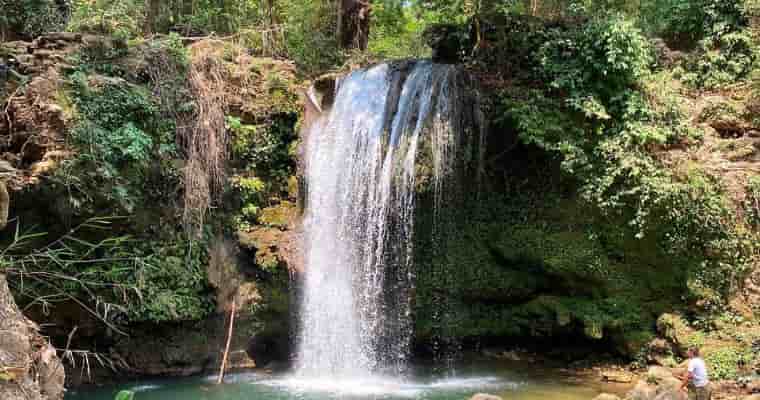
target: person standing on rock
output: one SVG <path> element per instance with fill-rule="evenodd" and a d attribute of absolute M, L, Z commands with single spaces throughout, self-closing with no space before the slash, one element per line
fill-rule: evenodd
<path fill-rule="evenodd" d="M 689 348 L 687 354 L 689 358 L 688 363 L 687 372 L 683 378 L 682 390 L 688 390 L 688 396 L 689 400 L 711 400 L 711 392 L 709 379 L 705 362 L 700 356 L 699 348 L 695 346 Z"/>

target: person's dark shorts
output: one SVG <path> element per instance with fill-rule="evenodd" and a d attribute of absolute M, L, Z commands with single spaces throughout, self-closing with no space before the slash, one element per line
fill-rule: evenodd
<path fill-rule="evenodd" d="M 688 395 L 689 400 L 711 400 L 711 389 L 709 384 L 703 387 L 699 387 L 689 386 Z"/>

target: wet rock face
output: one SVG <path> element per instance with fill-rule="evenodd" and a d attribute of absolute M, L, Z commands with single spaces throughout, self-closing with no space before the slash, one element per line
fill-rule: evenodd
<path fill-rule="evenodd" d="M 62 400 L 64 393 L 64 369 L 56 354 L 56 350 L 43 338 L 38 334 L 36 326 L 25 318 L 16 305 L 11 295 L 4 275 L 0 273 L 0 399 L 7 400 Z"/>

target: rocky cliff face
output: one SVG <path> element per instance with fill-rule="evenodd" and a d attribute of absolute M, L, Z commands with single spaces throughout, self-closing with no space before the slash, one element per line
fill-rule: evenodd
<path fill-rule="evenodd" d="M 60 360 L 56 355 L 56 351 L 48 341 L 38 333 L 38 327 L 24 316 L 16 305 L 8 287 L 4 274 L 0 274 L 0 397 L 4 400 L 62 400 L 64 393 L 64 369 Z"/>

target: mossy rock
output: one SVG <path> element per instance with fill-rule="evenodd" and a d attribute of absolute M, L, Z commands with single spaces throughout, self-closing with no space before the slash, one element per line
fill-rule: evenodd
<path fill-rule="evenodd" d="M 660 335 L 673 344 L 678 355 L 685 356 L 690 345 L 699 345 L 694 341 L 698 339 L 696 331 L 690 327 L 688 323 L 678 314 L 665 313 L 660 316 L 656 322 L 657 329 Z"/>
<path fill-rule="evenodd" d="M 238 231 L 237 235 L 240 245 L 244 248 L 255 251 L 254 262 L 263 269 L 269 271 L 273 271 L 279 268 L 285 262 L 279 252 L 279 244 L 283 236 L 283 231 L 277 228 L 263 227 L 259 227 L 251 231 Z"/>
<path fill-rule="evenodd" d="M 281 201 L 277 206 L 269 207 L 263 209 L 259 217 L 259 221 L 262 225 L 284 229 L 288 227 L 295 219 L 298 213 L 295 203 L 288 201 Z"/>

